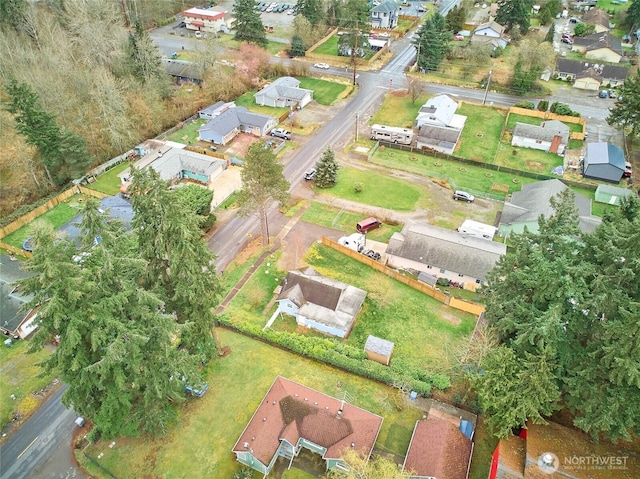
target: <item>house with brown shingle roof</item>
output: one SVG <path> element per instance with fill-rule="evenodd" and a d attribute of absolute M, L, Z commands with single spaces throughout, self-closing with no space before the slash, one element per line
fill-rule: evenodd
<path fill-rule="evenodd" d="M 272 318 L 281 313 L 287 314 L 295 317 L 297 322 L 300 326 L 307 327 L 341 338 L 347 337 L 354 325 L 356 317 L 359 312 L 368 292 L 334 279 L 322 276 L 310 266 L 301 270 L 294 270 L 289 272 L 280 285 L 280 292 L 276 300 L 278 307 Z"/>
<path fill-rule="evenodd" d="M 611 29 L 610 24 L 610 20 L 609 16 L 607 12 L 601 9 L 597 8 L 592 8 L 584 13 L 582 21 L 587 24 L 592 24 L 595 28 L 595 33 L 607 32 Z"/>
<path fill-rule="evenodd" d="M 468 475 L 473 447 L 472 439 L 462 432 L 461 427 L 465 422 L 459 418 L 431 407 L 426 418 L 417 421 L 403 466 L 403 470 L 410 474 L 410 477 L 418 479 L 426 478 L 445 479 L 466 479 Z"/>
<path fill-rule="evenodd" d="M 342 466 L 341 458 L 345 450 L 354 449 L 368 459 L 371 454 L 382 424 L 383 418 L 346 402 L 332 397 L 278 375 L 274 381 L 239 438 L 232 450 L 238 461 L 266 475 L 270 473 L 278 458 L 282 457 L 290 465 L 303 448 L 322 455 L 326 463 L 327 470 Z"/>
<path fill-rule="evenodd" d="M 621 43 L 620 39 L 607 32 L 596 33 L 583 37 L 575 37 L 573 43 L 571 50 L 577 52 L 584 54 L 584 58 L 612 63 L 619 63 L 623 55 Z"/>

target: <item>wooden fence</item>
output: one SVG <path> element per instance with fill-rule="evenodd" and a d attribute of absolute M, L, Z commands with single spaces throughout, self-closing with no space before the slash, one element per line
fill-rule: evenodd
<path fill-rule="evenodd" d="M 456 309 L 471 313 L 475 315 L 479 315 L 486 310 L 482 305 L 473 304 L 456 298 L 452 298 L 442 292 L 435 289 L 427 284 L 405 275 L 389 267 L 362 254 L 348 248 L 328 238 L 322 237 L 322 243 L 360 262 L 365 264 L 382 273 L 425 294 L 430 296 L 446 305 L 450 306 Z"/>
<path fill-rule="evenodd" d="M 83 194 L 100 198 L 109 196 L 105 194 L 82 186 L 73 186 L 31 211 L 22 216 L 11 223 L 0 229 L 0 239 L 14 232 L 32 221 L 75 194 Z M 0 242 L 0 248 L 5 249 L 14 254 L 30 257 L 30 253 L 1 241 Z"/>

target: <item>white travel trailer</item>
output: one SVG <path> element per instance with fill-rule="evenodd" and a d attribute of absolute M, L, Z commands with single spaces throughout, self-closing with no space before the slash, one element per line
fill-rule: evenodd
<path fill-rule="evenodd" d="M 408 145 L 412 143 L 413 139 L 413 129 L 394 127 L 384 125 L 374 124 L 371 128 L 371 139 L 382 141 L 389 143 L 395 143 Z"/>
<path fill-rule="evenodd" d="M 489 240 L 493 240 L 494 237 L 498 230 L 497 228 L 491 225 L 486 224 L 467 219 L 463 223 L 457 230 L 459 232 L 470 236 Z"/>

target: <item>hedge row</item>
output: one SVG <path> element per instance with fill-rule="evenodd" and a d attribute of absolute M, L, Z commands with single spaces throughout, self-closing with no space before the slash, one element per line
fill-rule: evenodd
<path fill-rule="evenodd" d="M 260 326 L 243 324 L 241 325 L 232 323 L 229 318 L 224 316 L 218 318 L 218 322 L 241 333 L 278 346 L 289 351 L 311 359 L 317 360 L 363 377 L 379 381 L 394 387 L 406 387 L 424 396 L 428 396 L 433 388 L 444 390 L 451 385 L 448 376 L 440 374 L 431 374 L 424 370 L 408 364 L 400 358 L 393 359 L 389 367 L 376 362 L 368 360 L 364 351 L 328 338 L 308 337 L 299 334 L 269 329 L 263 331 Z"/>

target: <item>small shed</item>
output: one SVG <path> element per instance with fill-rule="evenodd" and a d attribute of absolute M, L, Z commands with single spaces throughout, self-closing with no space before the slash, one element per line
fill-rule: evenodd
<path fill-rule="evenodd" d="M 370 335 L 369 335 L 365 344 L 364 350 L 369 360 L 375 361 L 388 366 L 394 349 L 394 343 L 390 341 Z"/>
<path fill-rule="evenodd" d="M 595 194 L 595 201 L 597 202 L 614 205 L 619 205 L 622 197 L 633 196 L 633 191 L 628 189 L 613 186 L 609 185 L 602 185 L 602 184 L 597 187 Z"/>
<path fill-rule="evenodd" d="M 430 286 L 435 287 L 438 278 L 437 277 L 424 272 L 420 272 L 417 278 L 419 282 L 420 281 L 429 285 Z"/>

